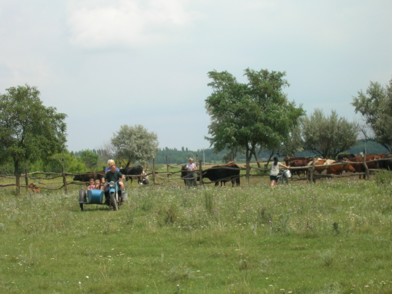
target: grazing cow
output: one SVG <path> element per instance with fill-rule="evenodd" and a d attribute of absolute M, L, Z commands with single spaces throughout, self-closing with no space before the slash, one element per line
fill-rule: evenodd
<path fill-rule="evenodd" d="M 218 166 L 214 166 L 205 170 L 202 171 L 202 178 L 208 178 L 210 181 L 215 182 L 215 186 L 219 186 L 219 181 L 221 185 L 225 185 L 226 181 L 231 181 L 233 187 L 235 185 L 239 186 L 240 184 L 240 168 L 234 163 L 231 163 L 227 164 Z"/>
<path fill-rule="evenodd" d="M 365 180 L 366 176 L 366 169 L 386 169 L 391 170 L 391 155 L 377 154 L 368 154 L 366 155 L 357 155 L 352 157 L 348 157 L 348 161 L 352 162 L 352 166 L 354 167 L 356 172 L 363 173 L 363 174 L 359 176 L 360 179 L 362 175 Z M 364 162 L 365 160 L 365 164 L 364 166 Z M 367 168 L 365 166 L 366 164 Z"/>
<path fill-rule="evenodd" d="M 314 170 L 320 174 L 325 170 L 329 167 L 327 166 L 335 162 L 335 160 L 330 159 L 326 159 L 318 158 L 313 160 L 308 163 L 308 166 L 315 166 Z"/>
<path fill-rule="evenodd" d="M 313 160 L 313 158 L 309 157 L 286 157 L 284 160 L 286 164 L 286 166 L 290 167 L 290 171 L 292 175 L 296 175 L 300 176 L 301 174 L 306 175 L 306 174 L 308 170 L 307 168 L 302 168 L 307 166 L 309 162 Z M 294 167 L 296 168 L 291 168 Z"/>
<path fill-rule="evenodd" d="M 392 170 L 392 156 L 391 154 L 387 154 L 382 156 L 382 159 L 379 159 L 377 162 L 378 168 L 389 170 Z"/>
<path fill-rule="evenodd" d="M 123 168 L 121 169 L 120 170 L 121 173 L 126 176 L 126 181 L 130 180 L 131 184 L 133 180 L 135 178 L 137 178 L 139 184 L 143 183 L 143 179 L 142 172 L 143 174 L 143 169 L 142 165 L 138 165 L 136 166 Z"/>
<path fill-rule="evenodd" d="M 91 179 L 100 179 L 100 180 L 104 177 L 104 173 L 102 172 L 98 173 L 92 172 L 87 172 L 89 173 L 79 174 L 75 175 L 73 179 L 74 181 L 78 181 L 87 182 Z"/>
<path fill-rule="evenodd" d="M 347 161 L 343 161 L 341 162 L 335 162 L 328 166 L 327 169 L 327 174 L 333 174 L 338 175 L 342 174 L 343 171 L 347 172 L 351 172 L 353 173 L 356 171 L 352 164 Z"/>

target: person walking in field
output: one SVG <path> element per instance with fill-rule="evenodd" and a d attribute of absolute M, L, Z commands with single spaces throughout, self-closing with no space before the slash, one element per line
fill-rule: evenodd
<path fill-rule="evenodd" d="M 277 157 L 274 157 L 273 159 L 274 161 L 271 166 L 270 173 L 270 184 L 271 188 L 275 187 L 277 183 L 278 179 L 278 176 L 280 172 L 280 168 L 284 168 L 287 169 L 289 168 L 285 165 L 284 165 L 279 162 Z"/>

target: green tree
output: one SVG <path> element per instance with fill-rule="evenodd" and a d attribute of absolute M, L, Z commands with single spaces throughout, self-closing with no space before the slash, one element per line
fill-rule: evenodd
<path fill-rule="evenodd" d="M 67 151 L 62 152 L 54 154 L 48 160 L 45 165 L 45 170 L 48 171 L 60 172 L 71 173 L 77 173 L 86 172 L 88 169 L 82 159 L 74 154 Z"/>
<path fill-rule="evenodd" d="M 287 138 L 284 140 L 283 144 L 280 149 L 281 154 L 288 156 L 293 156 L 295 152 L 304 150 L 304 144 L 302 138 L 301 121 L 302 117 L 300 117 L 297 123 L 289 133 Z"/>
<path fill-rule="evenodd" d="M 57 113 L 55 108 L 51 107 L 45 107 L 39 97 L 39 92 L 36 88 L 27 85 L 8 88 L 5 94 L 0 95 L 0 159 L 12 159 L 14 168 L 14 173 L 16 178 L 17 194 L 19 194 L 20 188 L 20 176 L 23 169 L 26 169 L 30 161 L 38 159 L 45 159 L 56 152 L 60 152 L 65 149 L 66 137 L 66 125 L 64 121 L 66 115 L 61 113 Z"/>
<path fill-rule="evenodd" d="M 367 125 L 369 125 L 375 134 L 375 139 L 373 139 L 387 148 L 391 152 L 392 134 L 392 81 L 385 87 L 376 82 L 371 82 L 365 94 L 363 91 L 359 91 L 357 96 L 353 98 L 353 102 L 352 103 L 356 112 L 360 112 L 366 120 Z"/>
<path fill-rule="evenodd" d="M 122 125 L 119 131 L 114 136 L 111 140 L 112 144 L 115 149 L 115 154 L 117 159 L 124 159 L 127 161 L 127 165 L 131 162 L 137 162 L 146 161 L 155 158 L 156 153 L 158 148 L 158 143 L 156 134 L 148 132 L 145 128 L 141 125 L 132 126 Z"/>
<path fill-rule="evenodd" d="M 304 112 L 301 107 L 296 107 L 294 102 L 289 102 L 283 90 L 288 84 L 284 77 L 286 73 L 264 70 L 257 71 L 246 69 L 245 74 L 248 83 L 239 83 L 234 76 L 227 72 L 212 71 L 207 74 L 212 81 L 208 84 L 214 91 L 206 100 L 206 109 L 211 118 L 211 123 L 209 127 L 210 141 L 216 151 L 220 151 L 226 148 L 232 152 L 243 151 L 246 156 L 246 162 L 250 163 L 252 156 L 256 156 L 257 149 L 261 147 L 272 150 L 278 150 L 296 124 L 298 119 Z"/>
<path fill-rule="evenodd" d="M 97 168 L 99 157 L 99 155 L 93 151 L 91 150 L 83 150 L 79 153 L 79 157 L 85 165 L 89 170 L 93 170 L 93 169 Z"/>
<path fill-rule="evenodd" d="M 302 135 L 304 142 L 304 148 L 312 151 L 325 158 L 335 158 L 337 154 L 349 148 L 354 145 L 357 139 L 358 127 L 356 123 L 350 123 L 343 118 L 339 118 L 336 112 L 332 111 L 330 117 L 325 117 L 321 110 L 317 109 L 310 117 L 303 117 L 302 122 Z"/>

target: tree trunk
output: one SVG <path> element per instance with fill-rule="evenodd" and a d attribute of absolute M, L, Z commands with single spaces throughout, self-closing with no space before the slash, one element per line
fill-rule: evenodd
<path fill-rule="evenodd" d="M 14 160 L 14 173 L 16 180 L 16 195 L 20 195 L 20 179 L 21 175 L 20 170 L 20 165 L 18 160 Z"/>
<path fill-rule="evenodd" d="M 258 168 L 261 168 L 260 162 L 258 160 L 257 154 L 255 151 L 253 154 L 255 158 Z"/>
<path fill-rule="evenodd" d="M 248 184 L 249 184 L 250 176 L 250 162 L 253 155 L 253 150 L 248 147 L 248 145 L 246 145 L 246 175 Z"/>

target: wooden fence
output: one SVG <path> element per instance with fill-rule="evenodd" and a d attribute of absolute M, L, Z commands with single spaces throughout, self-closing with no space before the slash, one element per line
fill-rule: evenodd
<path fill-rule="evenodd" d="M 303 174 L 305 175 L 292 178 L 293 181 L 307 180 L 314 183 L 317 179 L 326 178 L 338 178 L 360 176 L 368 179 L 371 172 L 383 169 L 373 169 L 368 167 L 374 167 L 373 163 L 378 161 L 387 160 L 391 162 L 391 158 L 385 158 L 383 159 L 373 160 L 361 162 L 349 162 L 337 163 L 329 165 L 317 165 L 313 164 L 308 166 L 290 167 L 293 170 L 301 170 L 307 173 Z M 69 181 L 69 177 L 73 177 L 77 174 L 65 173 L 43 172 L 33 172 L 20 175 L 22 180 L 19 190 L 24 187 L 26 190 L 38 191 L 42 189 L 49 190 L 59 190 L 63 189 L 66 194 L 68 190 L 68 186 L 73 185 L 85 186 L 87 182 L 75 181 Z M 156 170 L 154 160 L 151 171 L 147 171 L 146 175 L 125 175 L 128 177 L 135 178 L 147 176 L 150 178 L 150 184 L 160 185 L 163 184 L 178 184 L 182 181 L 181 174 L 182 170 L 180 165 L 175 165 L 169 164 L 165 165 L 165 171 L 160 172 Z M 364 166 L 365 171 L 363 172 L 342 174 L 338 175 L 317 173 L 317 169 L 326 169 L 330 166 L 347 163 Z M 263 168 L 259 167 L 253 167 L 245 165 L 240 165 L 240 177 L 248 180 L 252 177 L 260 177 L 269 175 L 269 168 L 265 166 Z M 15 176 L 11 175 L 0 175 L 0 188 L 5 187 L 16 187 L 16 183 L 7 183 L 7 179 L 15 181 Z M 198 171 L 200 175 L 203 170 L 218 165 L 216 164 L 204 164 L 200 161 L 198 165 Z M 198 183 L 200 185 L 211 184 L 212 182 L 200 179 Z M 52 182 L 57 179 L 61 179 L 61 182 Z M 236 169 L 230 167 L 229 170 Z"/>

